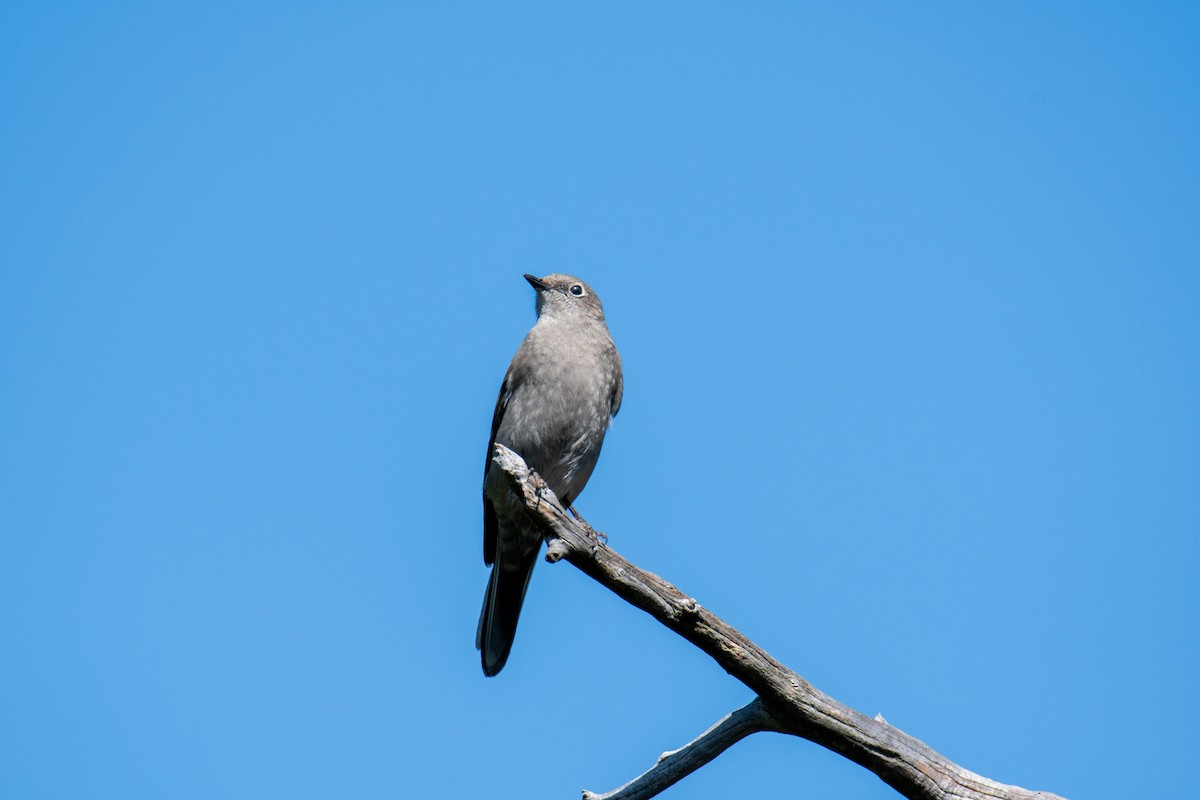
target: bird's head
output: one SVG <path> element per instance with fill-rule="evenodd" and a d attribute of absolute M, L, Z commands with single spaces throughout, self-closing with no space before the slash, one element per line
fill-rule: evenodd
<path fill-rule="evenodd" d="M 587 317 L 602 321 L 604 317 L 603 309 L 599 298 L 585 282 L 571 275 L 555 273 L 539 278 L 529 274 L 523 276 L 536 290 L 536 307 L 539 318 L 543 317 L 556 318 Z"/>

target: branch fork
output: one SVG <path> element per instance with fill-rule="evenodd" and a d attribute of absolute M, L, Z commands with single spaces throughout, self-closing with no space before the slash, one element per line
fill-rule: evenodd
<path fill-rule="evenodd" d="M 879 716 L 873 719 L 825 695 L 717 616 L 658 576 L 638 568 L 598 540 L 585 524 L 573 519 L 542 479 L 512 450 L 497 443 L 492 457 L 548 543 L 546 560 L 568 562 L 700 649 L 756 695 L 751 702 L 727 715 L 702 734 L 679 749 L 666 753 L 646 772 L 620 788 L 601 794 L 584 791 L 583 800 L 647 800 L 707 763 L 741 739 L 755 732 L 773 731 L 797 736 L 826 747 L 871 771 L 909 800 L 1063 800 L 1059 796 L 994 782 L 958 766 L 922 742 L 892 726 Z"/>

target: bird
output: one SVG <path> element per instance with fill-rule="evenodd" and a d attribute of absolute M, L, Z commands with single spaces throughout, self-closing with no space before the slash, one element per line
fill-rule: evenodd
<path fill-rule="evenodd" d="M 495 406 L 483 480 L 483 557 L 491 570 L 475 638 L 485 676 L 497 675 L 509 658 L 522 605 L 543 538 L 527 517 L 522 503 L 510 489 L 492 460 L 494 444 L 503 444 L 518 453 L 568 509 L 579 496 L 596 465 L 606 433 L 622 404 L 623 376 L 620 356 L 608 329 L 600 299 L 587 283 L 571 275 L 556 273 L 539 278 L 529 274 L 523 276 L 535 290 L 537 319 L 508 366 Z"/>

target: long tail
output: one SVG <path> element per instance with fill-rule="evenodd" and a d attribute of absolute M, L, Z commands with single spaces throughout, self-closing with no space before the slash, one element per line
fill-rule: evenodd
<path fill-rule="evenodd" d="M 495 676 L 504 666 L 511 650 L 522 605 L 537 557 L 539 548 L 535 548 L 513 565 L 508 564 L 502 559 L 498 559 L 492 569 L 477 630 L 476 647 L 480 650 L 483 671 L 486 676 Z"/>

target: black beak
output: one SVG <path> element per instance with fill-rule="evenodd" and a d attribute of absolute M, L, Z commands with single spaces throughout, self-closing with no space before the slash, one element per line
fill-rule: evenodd
<path fill-rule="evenodd" d="M 524 278 L 537 290 L 545 290 L 549 287 L 542 280 L 530 274 L 524 274 Z"/>

